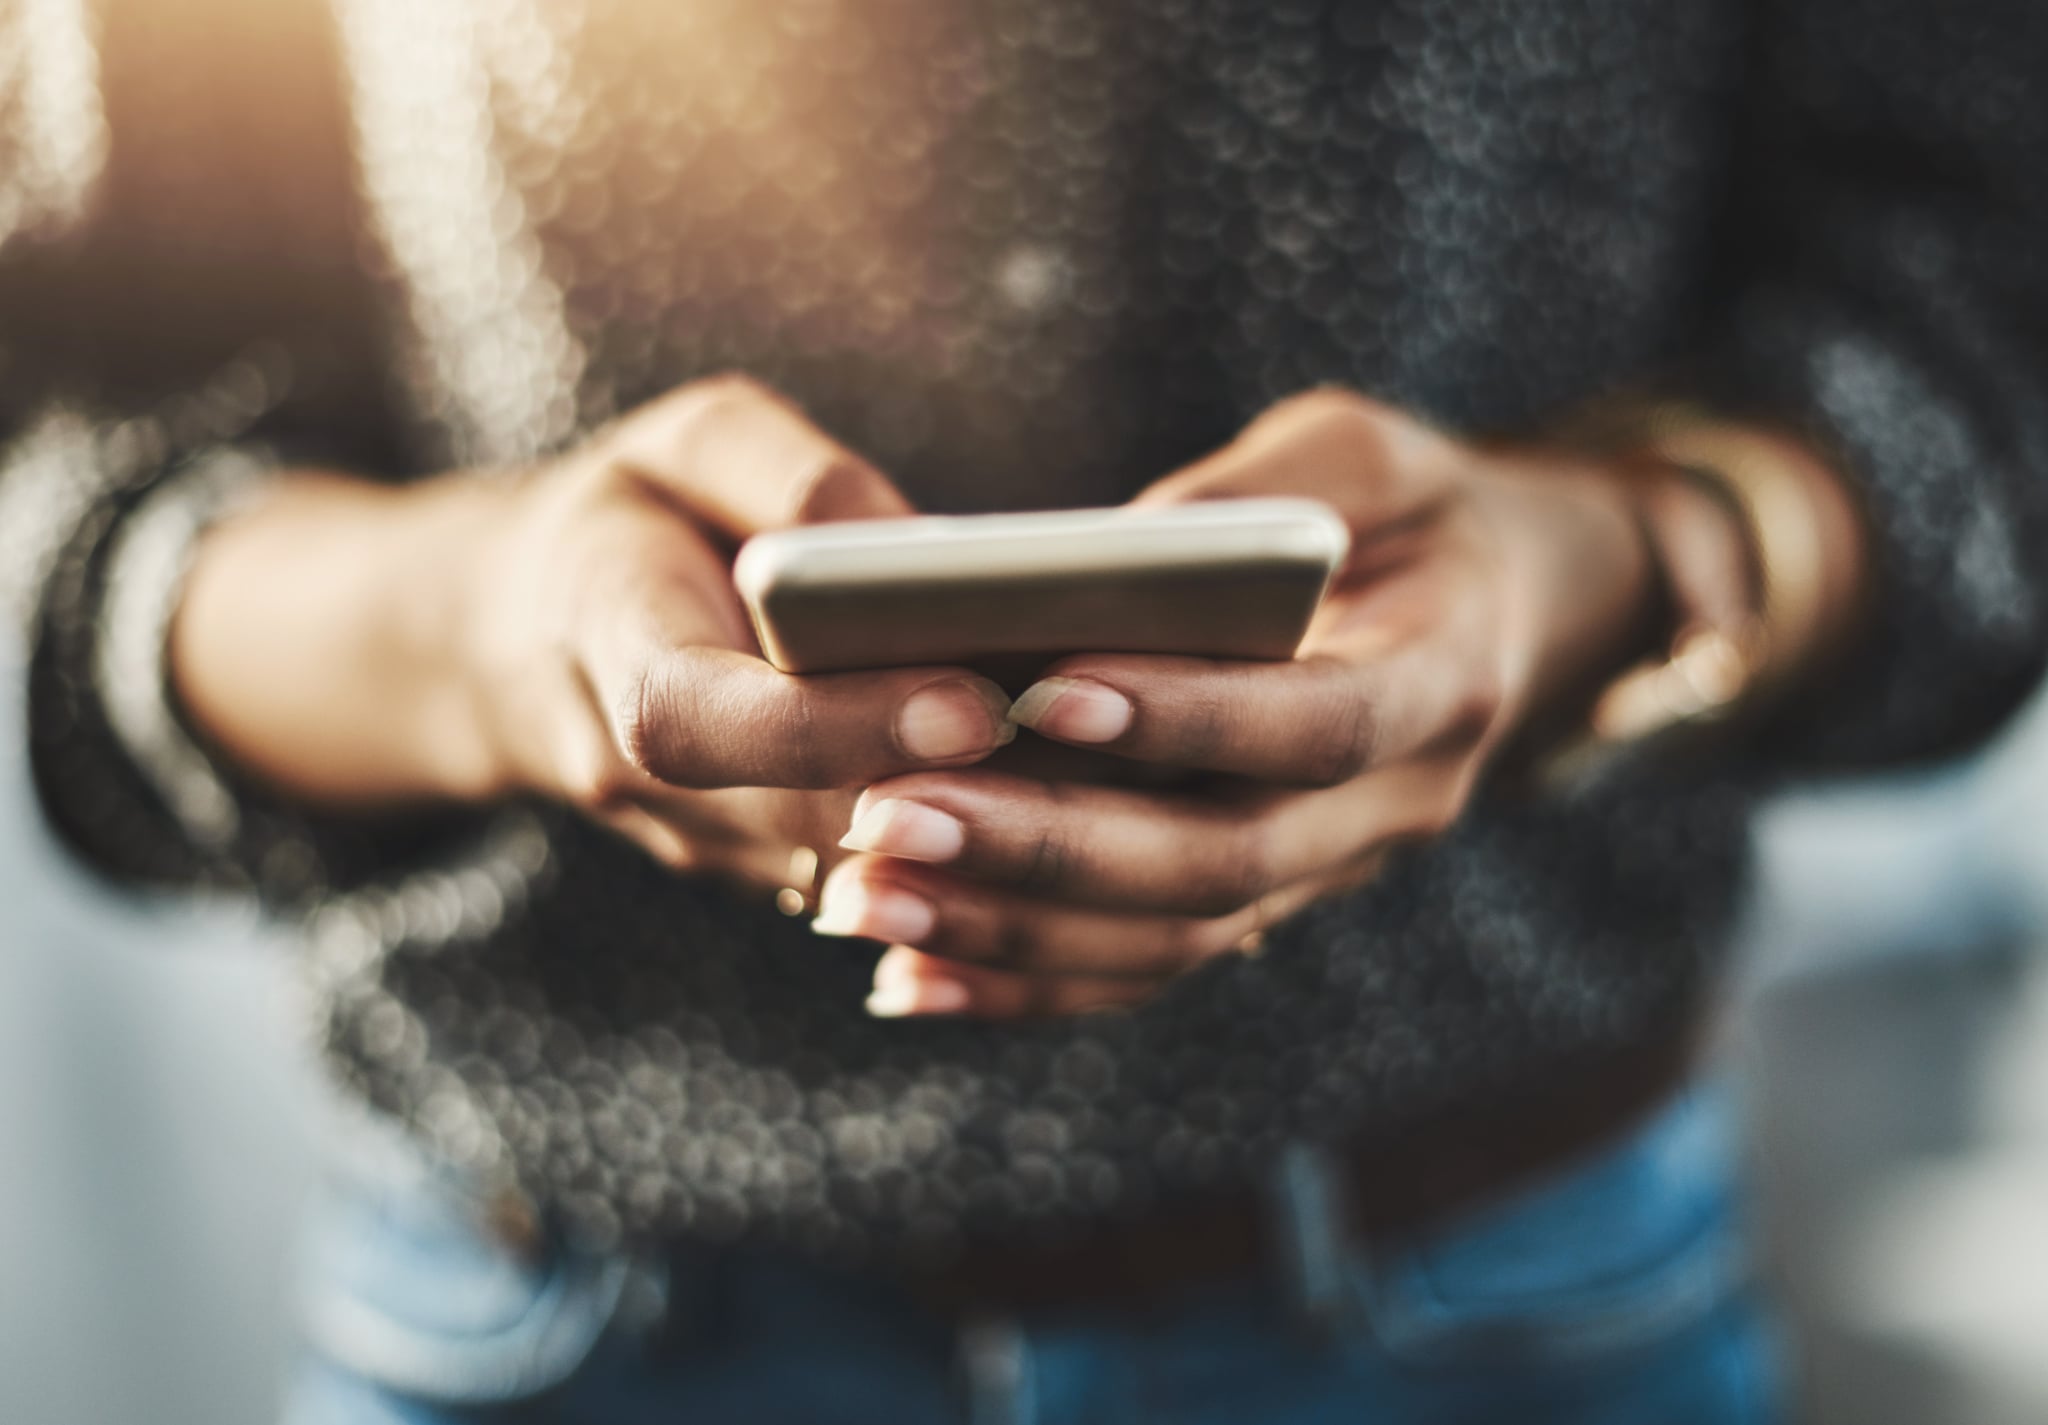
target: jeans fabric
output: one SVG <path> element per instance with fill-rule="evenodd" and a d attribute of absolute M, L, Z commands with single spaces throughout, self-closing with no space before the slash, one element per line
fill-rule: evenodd
<path fill-rule="evenodd" d="M 1345 1243 L 1332 1217 L 1333 1185 L 1315 1154 L 1291 1153 L 1275 1175 L 1274 1198 L 1290 1261 L 1269 1278 L 1222 1283 L 1145 1312 L 1075 1311 L 945 1322 L 887 1283 L 738 1250 L 696 1249 L 656 1263 L 548 1250 L 527 1261 L 500 1247 L 456 1185 L 420 1164 L 343 1176 L 317 1213 L 308 1256 L 307 1353 L 287 1403 L 287 1425 L 582 1425 L 587 1422 L 765 1425 L 1180 1425 L 1515 1421 L 1525 1425 L 1747 1425 L 1779 1419 L 1772 1338 L 1751 1288 L 1733 1178 L 1729 1106 L 1718 1089 L 1694 1087 L 1624 1142 L 1510 1198 L 1399 1245 L 1365 1252 Z"/>

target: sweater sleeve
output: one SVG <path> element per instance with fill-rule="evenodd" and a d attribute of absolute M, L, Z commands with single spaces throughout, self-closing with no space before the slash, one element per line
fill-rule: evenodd
<path fill-rule="evenodd" d="M 49 824 L 85 862 L 121 881 L 249 893 L 287 914 L 363 894 L 383 894 L 421 871 L 454 869 L 491 859 L 510 814 L 455 809 L 380 817 L 325 815 L 269 794 L 210 753 L 180 715 L 165 675 L 165 637 L 191 551 L 211 523 L 270 478 L 282 458 L 260 439 L 262 407 L 276 377 L 253 360 L 235 363 L 158 411 L 100 420 L 62 407 L 39 416 L 0 466 L 0 494 L 19 517 L 16 540 L 35 530 L 48 543 L 21 549 L 22 564 L 36 575 L 15 606 L 26 618 L 28 720 L 32 774 Z"/>
<path fill-rule="evenodd" d="M 1876 589 L 1861 654 L 1798 718 L 1773 730 L 1772 757 L 1805 769 L 1848 768 L 1943 754 L 1976 740 L 2014 708 L 2040 674 L 2048 644 L 2048 142 L 2048 94 L 2038 82 L 2039 57 L 2048 53 L 2048 12 L 2019 0 L 1756 0 L 1749 90 L 1722 243 L 1726 258 L 1704 388 L 1722 407 L 1805 431 L 1846 473 L 1865 511 Z"/>
<path fill-rule="evenodd" d="M 181 716 L 165 680 L 164 638 L 191 550 L 212 522 L 283 467 L 322 463 L 404 479 L 406 439 L 391 411 L 381 295 L 362 261 L 334 56 L 314 6 L 278 6 L 251 37 L 214 42 L 203 26 L 157 28 L 148 8 L 124 0 L 101 7 L 40 6 L 35 21 L 0 13 L 0 45 L 19 44 L 30 81 L 0 89 L 0 314 L 0 614 L 24 653 L 32 775 L 48 825 L 88 864 L 123 883 L 252 891 L 281 911 L 399 894 L 423 874 L 456 874 L 502 860 L 507 826 L 529 827 L 516 810 L 448 810 L 377 819 L 320 815 L 267 794 L 210 753 Z M 235 144 L 267 88 L 288 87 L 296 104 L 276 125 L 289 144 Z M 169 58 L 188 63 L 182 84 L 166 80 Z"/>

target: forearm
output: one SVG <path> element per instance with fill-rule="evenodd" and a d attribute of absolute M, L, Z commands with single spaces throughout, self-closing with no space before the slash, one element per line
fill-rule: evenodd
<path fill-rule="evenodd" d="M 214 528 L 197 547 L 167 648 L 168 677 L 191 723 L 225 758 L 295 800 L 342 809 L 429 799 L 480 799 L 501 791 L 502 775 L 481 738 L 462 648 L 477 528 L 496 519 L 505 497 L 501 487 L 479 479 L 447 478 L 396 489 L 325 473 L 296 472 L 279 479 L 264 499 Z"/>

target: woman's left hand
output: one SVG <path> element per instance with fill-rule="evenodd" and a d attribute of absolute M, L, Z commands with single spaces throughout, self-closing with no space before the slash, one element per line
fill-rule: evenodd
<path fill-rule="evenodd" d="M 1011 717 L 1049 740 L 1143 762 L 1216 774 L 1191 789 L 1154 790 L 1035 780 L 990 769 L 922 772 L 885 779 L 865 790 L 843 845 L 854 852 L 826 880 L 816 929 L 889 941 L 869 1008 L 881 1015 L 960 1013 L 993 1017 L 1071 1013 L 1134 1004 L 1209 957 L 1254 947 L 1265 929 L 1315 900 L 1366 881 L 1392 846 L 1437 835 L 1459 817 L 1492 753 L 1532 715 L 1622 665 L 1648 635 L 1655 577 L 1628 483 L 1581 457 L 1466 446 L 1354 393 L 1322 389 L 1276 405 L 1219 453 L 1152 486 L 1140 504 L 1279 494 L 1319 497 L 1351 527 L 1353 552 L 1294 661 L 1269 665 L 1168 656 L 1090 655 L 1065 658 L 1017 701 Z"/>

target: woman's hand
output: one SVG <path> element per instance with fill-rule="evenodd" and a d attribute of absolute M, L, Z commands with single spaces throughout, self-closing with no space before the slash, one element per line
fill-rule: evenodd
<path fill-rule="evenodd" d="M 1654 599 L 1651 560 L 1623 485 L 1591 465 L 1556 455 L 1479 451 L 1353 394 L 1321 390 L 1278 405 L 1220 453 L 1152 487 L 1141 504 L 1278 493 L 1318 497 L 1338 509 L 1353 530 L 1353 555 L 1293 663 L 1261 665 L 1176 657 L 1092 655 L 1066 659 L 1018 699 L 1011 716 L 1044 738 L 1140 761 L 1223 775 L 1200 789 L 1152 791 L 1038 781 L 982 769 L 896 776 L 866 789 L 843 845 L 855 853 L 826 880 L 819 931 L 873 937 L 895 945 L 876 972 L 875 1013 L 1069 1013 L 1137 1002 L 1210 957 L 1253 946 L 1265 928 L 1313 901 L 1366 880 L 1392 846 L 1437 834 L 1458 818 L 1491 754 L 1536 711 L 1623 663 L 1645 637 Z"/>
<path fill-rule="evenodd" d="M 296 477 L 203 541 L 171 638 L 173 679 L 194 720 L 229 756 L 294 796 L 332 806 L 366 806 L 420 798 L 482 800 L 521 790 L 560 799 L 615 828 L 673 867 L 713 870 L 763 888 L 789 884 L 792 853 L 833 843 L 859 787 L 898 772 L 969 765 L 1013 735 L 1000 689 L 963 669 L 931 668 L 794 678 L 764 663 L 729 582 L 729 548 L 753 531 L 827 519 L 908 513 L 908 505 L 878 473 L 810 427 L 792 407 L 750 381 L 728 378 L 692 385 L 635 413 L 579 450 L 520 478 L 454 476 L 396 490 L 331 476 Z"/>
<path fill-rule="evenodd" d="M 727 548 L 754 531 L 831 519 L 909 515 L 911 507 L 881 475 L 808 425 L 794 409 L 751 381 L 729 379 L 693 386 L 642 411 L 532 484 L 513 504 L 483 560 L 469 646 L 477 721 L 502 781 L 570 802 L 634 840 L 675 869 L 707 869 L 767 889 L 790 884 L 791 857 L 812 846 L 832 852 L 859 787 L 892 770 L 971 764 L 1009 739 L 1008 701 L 994 684 L 959 669 L 931 668 L 795 677 L 764 663 L 731 584 Z"/>

